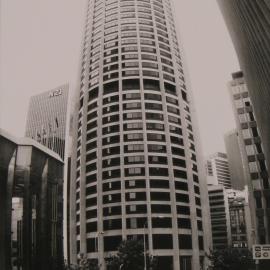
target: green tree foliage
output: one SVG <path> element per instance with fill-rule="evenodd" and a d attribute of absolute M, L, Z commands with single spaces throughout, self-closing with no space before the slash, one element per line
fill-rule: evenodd
<path fill-rule="evenodd" d="M 109 258 L 107 262 L 108 269 L 113 270 L 144 270 L 144 248 L 143 241 L 133 240 L 124 240 L 120 245 L 118 249 L 118 251 L 116 255 Z M 154 258 L 150 257 L 147 255 L 146 259 L 147 265 L 147 269 L 151 269 L 154 270 L 155 268 L 156 261 Z"/>
<path fill-rule="evenodd" d="M 255 264 L 253 259 L 252 258 L 252 254 L 248 249 L 244 249 L 228 248 L 229 249 L 211 251 L 209 258 L 211 262 L 212 267 L 209 269 L 218 270 L 254 270 L 255 268 Z"/>

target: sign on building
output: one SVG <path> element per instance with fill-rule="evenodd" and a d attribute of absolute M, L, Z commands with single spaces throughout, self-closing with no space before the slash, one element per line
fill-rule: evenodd
<path fill-rule="evenodd" d="M 270 260 L 270 245 L 253 245 L 253 259 L 259 260 L 266 259 Z"/>
<path fill-rule="evenodd" d="M 62 95 L 62 89 L 58 89 L 56 90 L 55 90 L 51 92 L 50 91 L 49 97 L 53 97 L 57 96 Z"/>

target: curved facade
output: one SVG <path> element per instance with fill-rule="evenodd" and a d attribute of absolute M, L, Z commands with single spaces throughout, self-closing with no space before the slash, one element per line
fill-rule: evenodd
<path fill-rule="evenodd" d="M 115 0 L 89 0 L 85 37 L 83 49 L 80 92 L 77 107 L 76 145 L 74 150 L 72 187 L 74 207 L 72 215 L 77 222 L 72 225 L 76 235 L 71 235 L 72 240 L 77 241 L 77 246 L 72 247 L 73 261 L 77 253 L 84 253 L 89 258 L 98 258 L 103 270 L 105 266 L 105 258 L 115 251 L 122 239 L 134 238 L 143 239 L 146 235 L 147 249 L 151 255 L 158 256 L 160 269 L 171 266 L 171 269 L 199 269 L 199 262 L 203 260 L 204 252 L 203 225 L 200 193 L 202 187 L 199 179 L 195 138 L 192 121 L 192 109 L 188 91 L 185 81 L 182 61 L 177 39 L 170 0 L 133 0 L 129 1 Z"/>

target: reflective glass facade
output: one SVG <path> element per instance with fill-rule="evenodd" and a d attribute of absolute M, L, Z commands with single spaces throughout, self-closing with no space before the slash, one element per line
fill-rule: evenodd
<path fill-rule="evenodd" d="M 65 149 L 66 129 L 67 110 L 68 100 L 68 85 L 64 85 L 56 88 L 31 97 L 29 107 L 27 119 L 26 129 L 25 136 L 33 139 L 44 145 L 60 155 L 63 160 L 64 158 Z"/>

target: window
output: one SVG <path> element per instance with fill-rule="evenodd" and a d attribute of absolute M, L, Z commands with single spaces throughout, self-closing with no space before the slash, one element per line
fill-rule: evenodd
<path fill-rule="evenodd" d="M 157 134 L 149 133 L 147 135 L 147 140 L 152 141 L 163 141 L 165 140 L 165 136 L 161 134 Z"/>
<path fill-rule="evenodd" d="M 133 164 L 131 163 L 144 163 L 144 156 L 128 156 L 130 157 L 125 157 L 125 163 L 129 164 L 127 163 L 129 163 Z"/>
<path fill-rule="evenodd" d="M 148 151 L 151 152 L 166 152 L 166 146 L 164 145 L 155 145 L 149 144 L 148 147 Z"/>
<path fill-rule="evenodd" d="M 144 145 L 142 144 L 134 144 L 130 145 L 126 145 L 125 148 L 125 152 L 143 152 L 144 150 Z"/>
<path fill-rule="evenodd" d="M 123 109 L 125 110 L 140 109 L 141 107 L 141 103 L 137 102 L 133 102 L 131 103 L 127 103 L 123 104 Z"/>
<path fill-rule="evenodd" d="M 258 166 L 256 162 L 249 162 L 249 169 L 251 173 L 258 172 L 259 171 Z"/>
<path fill-rule="evenodd" d="M 149 110 L 162 110 L 162 105 L 161 104 L 153 103 L 145 103 L 145 108 Z"/>
<path fill-rule="evenodd" d="M 122 236 L 104 236 L 104 250 L 105 252 L 110 251 L 114 251 L 114 250 L 116 251 L 122 240 Z"/>
<path fill-rule="evenodd" d="M 141 119 L 142 117 L 142 113 L 140 112 L 134 112 L 132 113 L 125 113 L 124 116 L 124 120 L 137 119 Z"/>
<path fill-rule="evenodd" d="M 163 132 L 164 129 L 164 125 L 163 124 L 155 123 L 147 123 L 147 129 L 150 130 L 162 130 Z"/>
<path fill-rule="evenodd" d="M 132 168 L 125 169 L 125 172 L 126 176 L 139 175 L 144 175 L 144 168 L 136 167 Z"/>
<path fill-rule="evenodd" d="M 161 101 L 161 96 L 157 94 L 150 94 L 146 93 L 144 96 L 146 100 L 152 100 Z"/>
<path fill-rule="evenodd" d="M 168 234 L 153 234 L 153 248 L 156 249 L 172 249 L 173 247 L 172 235 Z"/>
<path fill-rule="evenodd" d="M 140 130 L 144 127 L 143 126 L 141 122 L 137 123 L 130 123 L 124 124 L 124 130 Z"/>
<path fill-rule="evenodd" d="M 178 227 L 178 228 L 191 229 L 191 223 L 190 219 L 184 218 L 179 218 L 177 219 Z"/>
<path fill-rule="evenodd" d="M 125 100 L 140 99 L 140 93 L 126 93 L 128 94 L 124 94 L 123 97 L 124 101 Z"/>
<path fill-rule="evenodd" d="M 179 242 L 179 248 L 182 249 L 192 249 L 192 240 L 191 235 L 181 234 L 180 234 L 178 238 Z"/>
<path fill-rule="evenodd" d="M 183 270 L 192 270 L 192 257 L 190 256 L 180 256 L 180 269 Z"/>

